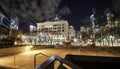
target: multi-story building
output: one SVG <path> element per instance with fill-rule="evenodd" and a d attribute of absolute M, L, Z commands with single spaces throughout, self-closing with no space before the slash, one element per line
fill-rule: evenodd
<path fill-rule="evenodd" d="M 10 24 L 10 28 L 13 29 L 18 30 L 18 24 L 19 26 L 18 22 L 19 23 L 18 21 L 18 17 L 13 17 L 11 20 Z"/>
<path fill-rule="evenodd" d="M 68 37 L 68 22 L 64 20 L 59 20 L 61 21 L 46 22 L 42 23 L 37 23 L 37 33 L 38 39 L 37 40 L 37 44 L 44 45 L 49 45 L 62 44 L 62 42 L 66 40 Z"/>
<path fill-rule="evenodd" d="M 120 19 L 116 19 L 115 24 L 116 27 L 120 26 Z"/>
<path fill-rule="evenodd" d="M 68 29 L 68 38 L 70 39 L 75 37 L 75 31 L 73 26 L 69 26 Z"/>
<path fill-rule="evenodd" d="M 80 29 L 80 31 L 86 31 L 86 28 L 83 26 L 81 26 Z"/>
<path fill-rule="evenodd" d="M 114 16 L 112 13 L 108 12 L 107 15 L 107 26 L 110 27 L 114 27 L 115 25 L 113 20 L 113 16 Z"/>

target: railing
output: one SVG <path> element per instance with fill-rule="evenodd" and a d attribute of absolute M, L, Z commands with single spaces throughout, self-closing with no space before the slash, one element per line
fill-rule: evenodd
<path fill-rule="evenodd" d="M 83 69 L 81 68 L 78 66 L 77 66 L 74 64 L 64 59 L 63 59 L 60 57 L 56 55 L 53 56 L 46 61 L 35 69 L 54 69 L 54 61 L 56 60 L 60 62 L 61 64 L 65 64 L 69 66 L 73 69 Z M 67 69 L 65 68 L 59 68 L 62 69 Z"/>
<path fill-rule="evenodd" d="M 36 58 L 38 55 L 42 55 L 48 57 L 48 58 L 50 57 L 42 53 L 38 53 L 34 55 L 34 69 L 35 69 L 36 65 Z M 16 66 L 16 56 L 14 55 L 9 55 L 13 57 L 13 65 Z"/>
<path fill-rule="evenodd" d="M 35 69 L 36 65 L 36 57 L 41 54 L 42 55 L 48 57 L 50 57 L 42 53 L 38 53 L 34 55 L 34 69 Z"/>

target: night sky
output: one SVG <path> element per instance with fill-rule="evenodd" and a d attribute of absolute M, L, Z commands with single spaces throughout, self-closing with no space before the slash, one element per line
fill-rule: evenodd
<path fill-rule="evenodd" d="M 64 0 L 63 3 L 63 5 L 66 5 L 70 8 L 71 12 L 69 15 L 69 16 L 64 17 L 68 20 L 69 24 L 75 27 L 75 30 L 79 30 L 80 28 L 80 26 L 88 26 L 89 24 L 89 18 L 92 13 L 92 8 L 95 7 L 96 3 L 97 2 L 93 1 L 92 2 L 89 0 Z"/>
<path fill-rule="evenodd" d="M 25 32 L 28 32 L 29 30 L 29 25 L 34 24 L 32 25 L 36 25 L 37 22 L 52 21 L 53 21 L 53 20 L 57 15 L 62 21 L 62 19 L 67 20 L 68 20 L 69 24 L 70 25 L 74 26 L 75 30 L 78 31 L 80 30 L 80 26 L 90 27 L 91 25 L 89 18 L 92 13 L 93 13 L 92 8 L 96 9 L 96 13 L 98 21 L 96 24 L 97 25 L 105 25 L 106 23 L 105 9 L 108 8 L 112 8 L 112 1 L 110 0 L 0 0 L 0 8 L 2 8 L 2 13 L 4 13 L 8 19 L 11 17 L 11 11 L 14 11 L 12 12 L 13 16 L 17 16 L 19 19 L 20 26 L 18 27 L 21 29 Z M 114 2 L 115 5 L 118 2 Z M 118 1 L 120 0 L 115 0 Z M 10 9 L 13 8 L 12 10 Z"/>
<path fill-rule="evenodd" d="M 78 30 L 79 32 L 80 26 L 90 27 L 91 25 L 89 18 L 91 14 L 93 14 L 92 8 L 96 9 L 96 12 L 98 17 L 98 21 L 97 25 L 105 25 L 106 23 L 105 24 L 106 18 L 104 14 L 104 10 L 109 7 L 111 7 L 111 1 L 109 0 L 63 0 L 62 4 L 65 5 L 66 5 L 70 8 L 71 12 L 69 15 L 69 16 L 64 17 L 68 20 L 69 24 L 74 26 L 76 31 Z M 101 20 L 103 21 L 100 21 Z"/>

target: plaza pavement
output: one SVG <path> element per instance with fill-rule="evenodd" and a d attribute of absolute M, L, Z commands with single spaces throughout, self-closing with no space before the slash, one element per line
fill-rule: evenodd
<path fill-rule="evenodd" d="M 110 56 L 119 57 L 111 53 L 105 52 L 107 51 L 98 50 L 84 49 L 80 48 L 76 49 L 68 48 L 60 48 L 62 49 L 56 48 L 44 48 L 46 49 L 41 49 L 29 51 L 21 53 L 14 55 L 2 57 L 0 57 L 0 65 L 11 67 L 14 67 L 20 69 L 34 69 L 34 55 L 40 53 L 44 54 L 50 57 L 47 57 L 43 55 L 41 55 L 41 54 L 36 57 L 36 62 L 37 60 L 36 65 L 37 66 L 41 64 L 49 58 L 54 55 L 57 55 L 63 58 L 67 55 L 65 54 L 69 54 L 84 55 L 99 56 L 108 56 L 108 57 Z"/>

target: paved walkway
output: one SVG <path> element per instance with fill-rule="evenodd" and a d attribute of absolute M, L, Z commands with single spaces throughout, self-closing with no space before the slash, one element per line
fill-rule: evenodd
<path fill-rule="evenodd" d="M 57 49 L 53 48 L 55 49 L 50 48 L 48 49 L 42 49 L 31 51 L 24 52 L 19 54 L 13 55 L 15 56 L 11 56 L 1 57 L 0 60 L 0 65 L 10 66 L 15 67 L 22 69 L 34 69 L 34 55 L 38 53 L 42 53 L 48 56 L 50 56 L 48 57 L 42 55 L 38 55 L 36 60 L 37 60 L 36 64 L 37 66 L 41 64 L 45 61 L 50 57 L 53 56 L 53 55 L 57 55 L 63 58 L 67 55 L 65 54 L 71 54 L 82 55 L 86 55 L 101 56 L 116 56 L 112 54 L 107 52 L 98 50 L 98 51 L 89 50 L 83 49 Z"/>

